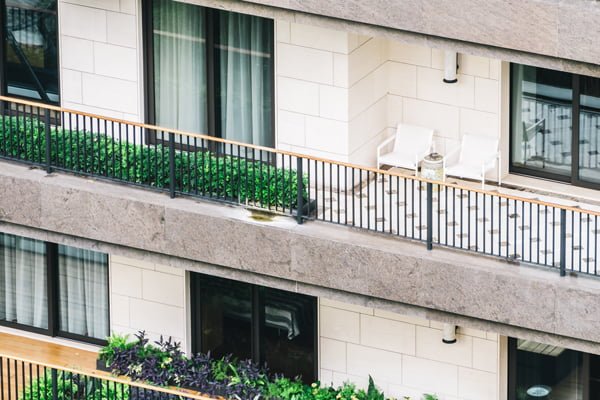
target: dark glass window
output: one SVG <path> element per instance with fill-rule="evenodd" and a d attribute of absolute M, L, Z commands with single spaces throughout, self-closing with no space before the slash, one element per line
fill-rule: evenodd
<path fill-rule="evenodd" d="M 3 94 L 29 98 L 49 103 L 59 104 L 58 48 L 57 0 L 0 0 L 4 28 L 0 33 L 2 48 L 3 81 L 1 90 Z"/>
<path fill-rule="evenodd" d="M 300 294 L 199 274 L 192 274 L 192 299 L 193 307 L 192 316 L 194 329 L 192 345 L 194 351 L 210 352 L 218 358 L 229 353 L 240 359 L 251 359 L 262 364 L 265 362 L 271 372 L 283 374 L 290 377 L 301 376 L 307 382 L 315 381 L 317 360 L 316 349 L 316 298 Z"/>
<path fill-rule="evenodd" d="M 600 184 L 600 144 L 600 79 L 524 65 L 512 64 L 511 69 L 511 171 L 564 181 L 585 186 Z"/>
<path fill-rule="evenodd" d="M 600 398 L 600 356 L 531 341 L 511 338 L 509 342 L 509 400 L 548 399 L 592 400 Z"/>
<path fill-rule="evenodd" d="M 0 323 L 53 336 L 62 336 L 101 344 L 109 334 L 108 265 L 106 254 L 36 240 L 8 234 L 0 233 Z"/>
<path fill-rule="evenodd" d="M 274 25 L 272 20 L 259 17 L 201 7 L 170 0 L 152 0 L 145 3 L 145 35 L 147 54 L 148 107 L 149 122 L 167 127 L 216 136 L 242 142 L 273 147 L 273 90 L 274 80 L 273 67 Z"/>

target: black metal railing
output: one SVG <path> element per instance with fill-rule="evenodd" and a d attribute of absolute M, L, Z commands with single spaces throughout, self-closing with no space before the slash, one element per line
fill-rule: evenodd
<path fill-rule="evenodd" d="M 365 229 L 425 242 L 428 248 L 440 245 L 558 269 L 563 276 L 567 271 L 598 275 L 599 212 L 582 209 L 575 205 L 560 205 L 532 197 L 518 196 L 429 180 L 400 173 L 359 166 L 283 151 L 143 124 L 123 121 L 0 96 L 0 157 L 44 167 L 48 172 L 56 170 L 97 177 L 167 192 L 172 196 L 180 194 L 245 205 L 295 216 L 299 222 L 310 219 Z"/>
<path fill-rule="evenodd" d="M 19 358 L 0 355 L 0 399 L 5 400 L 176 400 L 209 400 L 210 398 L 198 394 L 193 391 L 154 386 L 92 371 L 83 372 L 75 369 L 34 362 Z"/>

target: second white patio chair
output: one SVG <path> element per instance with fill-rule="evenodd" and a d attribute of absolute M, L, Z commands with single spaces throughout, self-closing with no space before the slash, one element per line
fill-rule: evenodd
<path fill-rule="evenodd" d="M 411 169 L 414 169 L 416 174 L 420 162 L 431 151 L 434 129 L 399 123 L 395 134 L 380 144 L 377 148 L 377 166 L 378 170 L 382 165 Z M 393 141 L 393 151 L 382 154 L 383 149 Z"/>
<path fill-rule="evenodd" d="M 445 176 L 448 175 L 463 178 L 481 180 L 482 189 L 484 189 L 485 177 L 485 172 L 492 170 L 496 167 L 496 159 L 498 162 L 498 185 L 501 185 L 501 158 L 498 149 L 499 139 L 480 135 L 464 134 L 462 140 L 460 147 L 454 150 L 444 157 L 444 166 Z"/>

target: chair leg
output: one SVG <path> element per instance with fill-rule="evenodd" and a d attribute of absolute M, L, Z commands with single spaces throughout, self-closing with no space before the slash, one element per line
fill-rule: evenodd
<path fill-rule="evenodd" d="M 498 158 L 498 186 L 500 187 L 502 183 L 501 184 L 502 171 L 501 156 L 499 153 Z"/>

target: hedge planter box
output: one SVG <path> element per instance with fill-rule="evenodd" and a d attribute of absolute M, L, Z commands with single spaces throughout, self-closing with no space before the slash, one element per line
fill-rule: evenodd
<path fill-rule="evenodd" d="M 111 372 L 111 368 L 107 366 L 105 361 L 99 358 L 97 358 L 96 361 L 96 369 L 100 371 L 107 372 Z"/>

